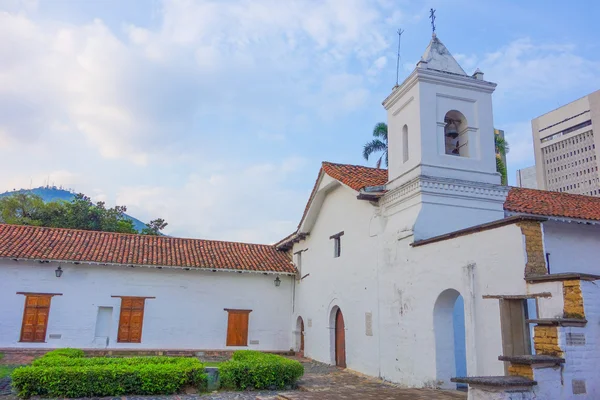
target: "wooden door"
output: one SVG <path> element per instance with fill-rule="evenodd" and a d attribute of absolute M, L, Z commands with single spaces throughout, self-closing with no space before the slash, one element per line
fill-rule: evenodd
<path fill-rule="evenodd" d="M 25 301 L 25 305 L 20 342 L 45 342 L 48 318 L 51 299 L 51 295 L 27 295 Z"/>
<path fill-rule="evenodd" d="M 336 366 L 343 368 L 346 368 L 345 339 L 345 326 L 343 317 L 342 313 L 339 308 L 336 313 L 335 324 L 335 352 Z"/>
<path fill-rule="evenodd" d="M 304 325 L 302 317 L 300 320 L 300 351 L 303 355 L 304 349 Z"/>
<path fill-rule="evenodd" d="M 500 301 L 501 319 L 501 325 L 503 352 L 503 356 L 513 356 L 530 355 L 531 351 L 529 327 L 526 322 L 527 316 L 527 309 L 526 300 L 516 299 L 503 299 Z M 508 362 L 505 362 L 505 372 L 508 372 Z"/>
<path fill-rule="evenodd" d="M 228 321 L 226 345 L 229 346 L 248 346 L 248 332 L 249 314 L 252 310 L 239 310 L 227 309 L 228 313 Z"/>
<path fill-rule="evenodd" d="M 131 297 L 121 297 L 121 307 L 117 342 L 141 343 L 145 300 L 145 298 Z"/>

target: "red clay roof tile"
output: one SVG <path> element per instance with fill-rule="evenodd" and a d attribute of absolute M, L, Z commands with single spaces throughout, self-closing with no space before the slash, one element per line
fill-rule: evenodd
<path fill-rule="evenodd" d="M 380 169 L 354 165 L 340 164 L 331 163 L 327 162 L 323 162 L 322 167 L 323 171 L 333 178 L 357 191 L 361 190 L 365 187 L 385 185 L 388 180 L 388 173 L 387 169 Z"/>
<path fill-rule="evenodd" d="M 295 274 L 295 269 L 288 256 L 271 245 L 252 244 L 220 241 L 126 234 L 92 231 L 13 225 L 0 224 L 0 258 L 82 262 L 106 264 L 139 265 L 264 272 Z"/>
<path fill-rule="evenodd" d="M 540 215 L 592 220 L 600 220 L 600 198 L 588 196 L 540 190 L 512 187 L 503 206 L 506 211 L 528 214 Z"/>

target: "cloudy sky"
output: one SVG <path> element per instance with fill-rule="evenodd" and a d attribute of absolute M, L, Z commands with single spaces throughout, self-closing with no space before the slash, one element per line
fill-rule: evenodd
<path fill-rule="evenodd" d="M 552 2 L 540 1 L 447 0 L 415 1 L 391 0 L 86 0 L 0 0 L 0 191 L 40 186 L 48 182 L 86 193 L 95 199 L 128 206 L 129 213 L 145 221 L 159 216 L 169 221 L 168 235 L 272 243 L 294 230 L 323 160 L 362 164 L 361 147 L 369 139 L 373 124 L 386 119 L 381 103 L 395 82 L 396 29 L 403 28 L 401 79 L 409 74 L 431 38 L 428 8 L 437 8 L 437 34 L 469 74 L 478 67 L 498 86 L 494 98 L 495 126 L 506 131 L 512 150 L 508 157 L 511 184 L 515 169 L 533 164 L 530 119 L 600 88 L 600 42 L 590 33 L 596 30 L 600 5 L 593 1 Z"/>

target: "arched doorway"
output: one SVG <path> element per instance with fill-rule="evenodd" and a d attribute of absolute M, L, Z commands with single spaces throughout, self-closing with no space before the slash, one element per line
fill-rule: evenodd
<path fill-rule="evenodd" d="M 337 308 L 335 316 L 335 358 L 336 366 L 343 368 L 346 368 L 345 336 L 345 327 L 343 315 L 341 309 Z"/>
<path fill-rule="evenodd" d="M 441 387 L 445 389 L 456 389 L 458 386 L 450 381 L 453 376 L 467 376 L 466 361 L 466 346 L 464 312 L 464 302 L 462 297 L 459 292 L 453 289 L 447 289 L 441 293 L 436 301 L 434 308 L 434 324 L 436 359 L 436 379 Z"/>
<path fill-rule="evenodd" d="M 304 355 L 305 344 L 305 340 L 304 323 L 302 317 L 299 316 L 297 320 L 297 328 L 296 326 L 297 334 L 297 348 L 300 356 Z"/>

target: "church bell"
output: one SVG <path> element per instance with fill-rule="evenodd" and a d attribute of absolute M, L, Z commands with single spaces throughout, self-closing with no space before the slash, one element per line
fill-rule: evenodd
<path fill-rule="evenodd" d="M 455 122 L 451 120 L 448 120 L 448 122 L 445 127 L 445 136 L 454 139 L 458 136 L 458 131 Z"/>

